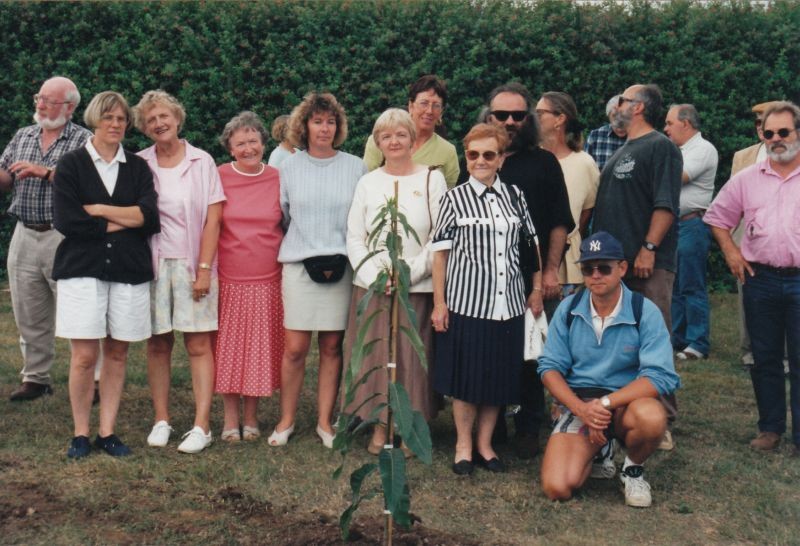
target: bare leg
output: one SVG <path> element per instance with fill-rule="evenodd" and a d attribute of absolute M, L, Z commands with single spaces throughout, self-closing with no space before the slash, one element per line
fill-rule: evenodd
<path fill-rule="evenodd" d="M 667 414 L 663 406 L 656 398 L 641 398 L 634 401 L 615 415 L 615 426 L 618 433 L 624 440 L 628 456 L 635 464 L 641 464 L 658 448 L 667 426 Z"/>
<path fill-rule="evenodd" d="M 318 426 L 327 433 L 334 434 L 332 423 L 334 407 L 338 393 L 338 389 L 342 365 L 342 343 L 344 335 L 344 331 L 330 331 L 326 332 L 318 332 L 318 337 L 320 360 L 318 380 Z"/>
<path fill-rule="evenodd" d="M 154 411 L 154 422 L 164 421 L 169 422 L 169 410 L 168 412 L 171 368 L 171 355 L 174 342 L 174 334 L 171 332 L 163 334 L 155 335 L 147 340 L 147 360 L 148 378 Z"/>
<path fill-rule="evenodd" d="M 243 421 L 245 426 L 258 428 L 258 419 L 257 415 L 260 398 L 251 396 L 244 396 L 244 416 Z"/>
<path fill-rule="evenodd" d="M 477 406 L 454 398 L 453 403 L 453 415 L 457 433 L 457 440 L 455 448 L 455 452 L 454 463 L 463 460 L 471 461 L 473 449 L 472 432 L 473 427 L 477 414 Z"/>
<path fill-rule="evenodd" d="M 89 428 L 91 409 L 94 390 L 94 370 L 99 352 L 99 340 L 71 340 L 71 356 L 69 376 L 69 389 L 74 425 L 74 436 L 89 436 Z"/>
<path fill-rule="evenodd" d="M 477 410 L 477 450 L 482 457 L 486 460 L 490 460 L 497 456 L 491 444 L 492 435 L 497 421 L 497 417 L 500 410 L 500 406 L 488 406 L 480 405 Z"/>
<path fill-rule="evenodd" d="M 210 413 L 213 395 L 214 381 L 214 358 L 210 332 L 196 332 L 192 333 L 184 332 L 184 341 L 190 364 L 191 371 L 193 392 L 195 400 L 195 417 L 194 426 L 200 426 L 207 434 L 210 429 Z"/>
<path fill-rule="evenodd" d="M 280 395 L 281 419 L 274 429 L 278 432 L 283 432 L 294 424 L 297 410 L 298 402 L 302 388 L 305 372 L 305 361 L 310 346 L 311 332 L 285 329 L 285 346 L 281 369 L 281 391 Z"/>
<path fill-rule="evenodd" d="M 224 393 L 226 394 L 222 394 L 224 413 L 224 420 L 223 431 L 235 429 L 239 430 L 239 413 L 241 396 L 237 394 Z"/>
<path fill-rule="evenodd" d="M 593 459 L 602 446 L 591 443 L 588 437 L 581 434 L 559 433 L 550 436 L 544 454 L 541 470 L 541 479 L 543 492 L 551 500 L 558 500 L 562 501 L 570 499 L 575 491 L 585 483 L 591 472 L 591 464 Z"/>
<path fill-rule="evenodd" d="M 102 438 L 113 434 L 125 380 L 126 364 L 129 343 L 107 337 L 103 343 L 103 363 L 100 378 L 100 394 L 99 427 L 98 433 Z"/>

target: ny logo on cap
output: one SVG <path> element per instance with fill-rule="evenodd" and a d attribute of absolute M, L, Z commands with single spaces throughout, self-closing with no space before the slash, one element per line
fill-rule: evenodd
<path fill-rule="evenodd" d="M 592 252 L 596 252 L 601 250 L 601 242 L 598 240 L 594 240 L 590 242 L 590 251 Z"/>

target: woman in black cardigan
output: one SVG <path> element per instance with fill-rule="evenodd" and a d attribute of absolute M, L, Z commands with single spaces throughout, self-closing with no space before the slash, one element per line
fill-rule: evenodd
<path fill-rule="evenodd" d="M 84 116 L 85 123 L 94 130 L 94 135 L 85 146 L 68 153 L 59 161 L 54 184 L 54 227 L 66 237 L 56 251 L 53 273 L 58 288 L 56 335 L 71 340 L 69 388 L 75 431 L 67 456 L 76 459 L 90 454 L 89 425 L 94 386 L 93 372 L 100 348 L 99 340 L 103 339 L 103 367 L 100 379 L 100 403 L 98 435 L 93 445 L 113 456 L 129 455 L 131 451 L 113 433 L 124 381 L 128 343 L 150 338 L 149 282 L 153 277 L 148 237 L 160 230 L 157 201 L 151 173 L 145 161 L 121 148 L 121 143 L 131 119 L 130 110 L 123 96 L 107 90 L 95 96 L 88 106 Z"/>

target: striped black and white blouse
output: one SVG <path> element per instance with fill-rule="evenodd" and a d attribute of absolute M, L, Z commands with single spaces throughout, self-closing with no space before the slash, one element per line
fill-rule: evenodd
<path fill-rule="evenodd" d="M 498 178 L 490 188 L 471 177 L 469 181 L 448 191 L 443 197 L 432 246 L 433 251 L 450 250 L 446 273 L 445 300 L 450 311 L 473 318 L 504 320 L 524 314 L 525 308 L 524 285 L 519 265 L 519 243 L 522 220 L 535 239 L 535 232 L 524 195 L 517 187 L 502 183 Z M 518 198 L 519 209 L 515 208 L 509 194 L 513 190 Z M 517 210 L 524 211 L 525 218 L 520 220 Z"/>

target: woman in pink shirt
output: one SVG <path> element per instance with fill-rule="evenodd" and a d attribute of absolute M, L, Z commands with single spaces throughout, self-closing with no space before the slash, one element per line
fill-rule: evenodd
<path fill-rule="evenodd" d="M 194 425 L 184 436 L 178 450 L 185 453 L 198 453 L 211 444 L 210 413 L 214 383 L 214 359 L 211 335 L 217 328 L 217 300 L 216 257 L 222 207 L 225 198 L 216 164 L 209 154 L 194 147 L 178 136 L 185 119 L 185 110 L 175 98 L 161 90 L 146 92 L 135 109 L 136 127 L 154 141 L 154 145 L 140 152 L 152 171 L 157 192 L 162 231 L 151 239 L 153 266 L 156 278 L 151 285 L 152 336 L 147 345 L 148 374 L 155 415 L 155 424 L 147 440 L 149 446 L 166 447 L 172 430 L 169 424 L 168 404 L 172 347 L 174 343 L 174 331 L 182 331 L 191 369 L 195 408 Z"/>
<path fill-rule="evenodd" d="M 224 425 L 221 437 L 223 441 L 253 440 L 260 436 L 257 415 L 259 397 L 271 395 L 280 385 L 280 370 L 284 346 L 283 309 L 281 290 L 281 264 L 276 260 L 283 237 L 279 171 L 262 163 L 267 133 L 260 119 L 252 112 L 244 111 L 226 123 L 220 142 L 233 155 L 234 161 L 220 166 L 219 171 L 227 200 L 223 206 L 222 225 L 219 242 L 219 330 L 216 345 L 216 368 L 215 391 L 222 394 L 224 402 Z M 239 408 L 243 398 L 243 427 L 240 433 Z"/>

